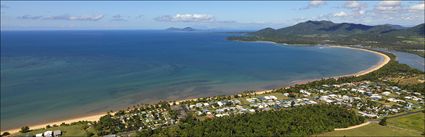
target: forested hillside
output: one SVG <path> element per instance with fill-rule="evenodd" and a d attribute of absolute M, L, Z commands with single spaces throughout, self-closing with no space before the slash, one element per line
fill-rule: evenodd
<path fill-rule="evenodd" d="M 306 21 L 289 27 L 278 29 L 266 28 L 255 32 L 249 33 L 245 36 L 229 37 L 230 40 L 255 41 L 271 41 L 280 43 L 295 44 L 327 44 L 350 45 L 359 45 L 373 47 L 385 48 L 409 52 L 424 56 L 425 32 L 424 24 L 420 24 L 414 27 L 406 28 L 395 25 L 380 25 L 372 26 L 360 24 L 346 23 L 335 23 L 328 21 Z"/>

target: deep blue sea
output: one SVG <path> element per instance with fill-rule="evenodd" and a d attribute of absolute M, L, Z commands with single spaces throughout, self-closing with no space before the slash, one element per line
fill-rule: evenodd
<path fill-rule="evenodd" d="M 368 68 L 380 61 L 381 57 L 371 53 L 353 49 L 312 46 L 287 46 L 269 43 L 227 41 L 226 37 L 234 34 L 214 32 L 181 32 L 159 31 L 1 31 L 1 129 L 13 128 L 67 118 L 123 108 L 139 103 L 147 103 L 166 99 L 171 100 L 185 98 L 216 95 L 232 94 L 246 90 L 261 89 L 268 89 L 287 85 L 295 81 L 355 73 Z"/>

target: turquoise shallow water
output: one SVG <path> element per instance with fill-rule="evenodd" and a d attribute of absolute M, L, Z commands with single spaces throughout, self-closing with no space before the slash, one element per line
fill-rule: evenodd
<path fill-rule="evenodd" d="M 376 64 L 382 58 L 371 53 L 352 49 L 311 46 L 307 47 L 284 46 L 270 43 L 246 42 L 226 41 L 226 37 L 232 34 L 213 32 L 178 32 L 156 31 L 1 31 L 1 129 L 12 128 L 93 113 L 130 106 L 139 103 L 153 102 L 163 99 L 175 99 L 193 97 L 230 94 L 250 89 L 266 89 L 283 86 L 295 81 L 355 73 Z"/>

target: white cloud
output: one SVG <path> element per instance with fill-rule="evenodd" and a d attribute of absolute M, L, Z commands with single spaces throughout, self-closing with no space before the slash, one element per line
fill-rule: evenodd
<path fill-rule="evenodd" d="M 168 15 L 162 16 L 155 18 L 156 21 L 169 22 L 213 22 L 215 21 L 215 17 L 211 15 L 205 14 L 177 14 L 173 16 Z"/>
<path fill-rule="evenodd" d="M 367 12 L 364 10 L 360 10 L 356 13 L 358 13 L 358 15 L 363 15 Z"/>
<path fill-rule="evenodd" d="M 309 6 L 318 7 L 316 6 L 324 5 L 326 2 L 322 0 L 311 0 L 309 4 Z"/>
<path fill-rule="evenodd" d="M 26 15 L 17 17 L 19 19 L 26 19 L 37 20 L 42 18 L 42 16 L 35 16 L 29 15 Z"/>
<path fill-rule="evenodd" d="M 127 21 L 126 17 L 123 16 L 119 14 L 113 16 L 112 17 L 111 21 Z"/>
<path fill-rule="evenodd" d="M 37 16 L 27 15 L 16 17 L 19 19 L 23 19 L 40 20 L 61 20 L 78 21 L 97 21 L 103 19 L 104 15 L 102 14 L 97 14 L 99 15 L 85 16 L 76 16 L 66 15 L 48 16 Z"/>
<path fill-rule="evenodd" d="M 333 14 L 334 17 L 345 17 L 349 15 L 345 12 L 343 11 L 342 11 L 338 12 Z"/>
<path fill-rule="evenodd" d="M 61 20 L 78 21 L 97 21 L 103 19 L 104 15 L 102 14 L 97 14 L 99 15 L 85 16 L 75 16 L 67 15 L 51 16 L 47 16 L 42 19 L 49 20 Z"/>
<path fill-rule="evenodd" d="M 424 12 L 425 8 L 425 1 L 424 3 L 416 4 L 413 5 L 409 7 L 409 11 L 420 11 Z"/>
<path fill-rule="evenodd" d="M 303 8 L 300 8 L 300 10 L 311 9 L 309 8 L 314 8 L 318 7 L 322 5 L 324 5 L 327 3 L 323 0 L 310 0 L 309 5 Z"/>
<path fill-rule="evenodd" d="M 394 13 L 399 10 L 401 9 L 401 2 L 397 0 L 398 1 L 383 1 L 379 2 L 375 9 L 381 12 L 386 13 Z"/>
<path fill-rule="evenodd" d="M 357 9 L 362 8 L 362 6 L 359 2 L 355 1 L 348 1 L 345 3 L 345 7 L 348 8 L 353 9 Z"/>
<path fill-rule="evenodd" d="M 379 5 L 382 6 L 397 6 L 401 5 L 401 1 L 397 0 L 392 0 L 390 1 L 384 0 L 380 2 Z"/>
<path fill-rule="evenodd" d="M 344 8 L 350 9 L 351 11 L 351 15 L 356 16 L 361 16 L 365 15 L 366 11 L 368 5 L 365 3 L 361 3 L 357 1 L 347 1 L 346 3 L 345 1 Z"/>

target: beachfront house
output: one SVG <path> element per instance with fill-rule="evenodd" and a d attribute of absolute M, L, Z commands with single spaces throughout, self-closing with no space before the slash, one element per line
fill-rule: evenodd
<path fill-rule="evenodd" d="M 373 94 L 369 97 L 374 100 L 378 100 L 382 99 L 382 96 L 381 96 L 377 94 Z"/>
<path fill-rule="evenodd" d="M 62 131 L 60 130 L 57 130 L 53 131 L 53 133 L 54 137 L 58 137 L 62 135 Z"/>
<path fill-rule="evenodd" d="M 34 136 L 36 137 L 43 137 L 43 133 L 39 133 Z"/>
<path fill-rule="evenodd" d="M 386 91 L 387 92 L 382 92 L 382 96 L 383 95 L 387 96 L 391 94 L 390 92 Z"/>
<path fill-rule="evenodd" d="M 44 137 L 53 137 L 53 131 L 45 131 L 44 133 Z"/>
<path fill-rule="evenodd" d="M 223 106 L 225 104 L 220 101 L 218 101 L 217 104 L 219 107 Z"/>

